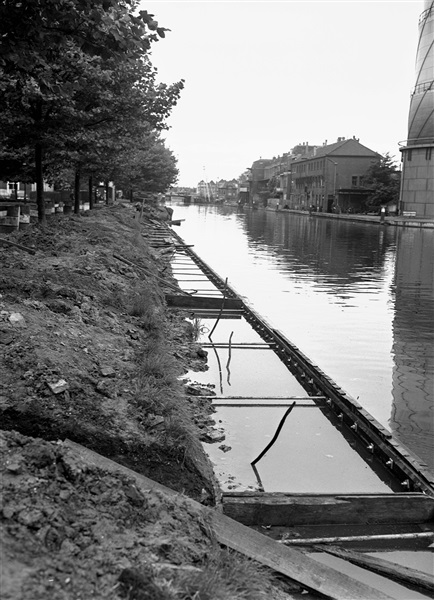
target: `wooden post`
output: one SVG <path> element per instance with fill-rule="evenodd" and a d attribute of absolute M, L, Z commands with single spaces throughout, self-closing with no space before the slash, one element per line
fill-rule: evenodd
<path fill-rule="evenodd" d="M 91 211 L 94 207 L 93 196 L 93 179 L 92 175 L 90 175 L 88 181 L 88 187 L 89 203 L 89 207 Z"/>
<path fill-rule="evenodd" d="M 78 166 L 75 172 L 74 189 L 74 213 L 77 214 L 80 212 L 80 182 L 81 176 L 79 167 Z"/>
<path fill-rule="evenodd" d="M 36 196 L 38 215 L 38 221 L 44 224 L 46 223 L 45 206 L 43 192 L 43 181 L 42 158 L 42 145 L 39 143 L 35 143 L 35 155 L 36 187 Z"/>

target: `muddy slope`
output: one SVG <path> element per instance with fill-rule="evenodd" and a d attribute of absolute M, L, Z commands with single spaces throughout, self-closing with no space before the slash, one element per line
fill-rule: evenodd
<path fill-rule="evenodd" d="M 183 498 L 184 494 L 212 507 L 216 496 L 212 470 L 199 440 L 206 439 L 211 424 L 210 406 L 188 394 L 181 377 L 188 369 L 206 369 L 206 354 L 194 343 L 192 327 L 183 313 L 167 309 L 163 297 L 170 280 L 169 253 L 149 247 L 145 240 L 152 219 L 164 216 L 164 211 L 149 208 L 140 224 L 132 207 L 120 204 L 79 216 L 57 218 L 44 228 L 35 227 L 7 238 L 36 251 L 33 255 L 13 246 L 0 243 L 0 449 L 0 477 L 3 492 L 0 507 L 1 590 L 4 600 L 73 600 L 130 598 L 136 600 L 230 600 L 298 597 L 297 586 L 277 580 L 258 565 L 218 546 L 206 521 L 206 509 L 194 510 Z M 70 439 L 182 493 L 175 497 L 157 491 L 141 492 L 131 478 L 82 463 L 62 440 Z"/>

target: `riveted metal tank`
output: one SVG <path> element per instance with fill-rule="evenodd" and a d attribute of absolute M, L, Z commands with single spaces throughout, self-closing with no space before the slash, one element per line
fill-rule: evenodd
<path fill-rule="evenodd" d="M 410 103 L 407 140 L 400 143 L 402 155 L 402 173 L 399 211 L 401 215 L 411 217 L 419 217 L 425 219 L 434 219 L 434 0 L 425 0 L 424 7 L 419 19 L 419 39 L 416 56 L 416 80 Z"/>
<path fill-rule="evenodd" d="M 408 145 L 416 144 L 423 140 L 433 140 L 434 136 L 434 0 L 425 0 L 425 6 L 419 20 L 419 40 L 416 58 L 416 80 L 414 89 L 412 95 L 409 114 L 408 133 Z"/>

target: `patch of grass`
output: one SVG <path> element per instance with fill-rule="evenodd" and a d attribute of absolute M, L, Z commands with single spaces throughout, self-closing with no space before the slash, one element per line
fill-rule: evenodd
<path fill-rule="evenodd" d="M 113 307 L 117 309 L 123 309 L 125 305 L 125 298 L 123 290 L 120 286 L 114 287 L 103 296 L 102 301 L 103 304 Z"/>
<path fill-rule="evenodd" d="M 134 397 L 134 402 L 144 415 L 154 414 L 164 417 L 164 429 L 156 431 L 159 442 L 170 451 L 182 452 L 183 458 L 193 450 L 195 437 L 194 427 L 183 396 L 182 385 L 178 378 L 178 367 L 173 357 L 164 342 L 160 339 L 145 349 L 139 354 L 137 362 L 138 366 L 138 373 L 136 381 L 136 389 Z"/>
<path fill-rule="evenodd" d="M 134 288 L 131 294 L 129 302 L 128 311 L 131 316 L 135 316 L 140 318 L 140 326 L 146 331 L 151 331 L 161 328 L 162 316 L 162 306 L 161 299 L 149 284 L 142 282 Z"/>
<path fill-rule="evenodd" d="M 177 366 L 173 357 L 168 349 L 165 345 L 163 340 L 156 338 L 153 342 L 139 353 L 136 360 L 138 367 L 136 382 L 135 403 L 139 407 L 145 412 L 152 412 L 164 416 L 168 416 L 173 413 L 180 395 L 180 384 L 177 378 Z"/>
<path fill-rule="evenodd" d="M 162 434 L 162 441 L 167 447 L 172 448 L 178 452 L 181 452 L 182 460 L 184 461 L 186 456 L 194 454 L 194 450 L 198 450 L 199 443 L 194 435 L 193 427 L 189 421 L 186 414 L 177 408 L 165 419 L 165 428 Z"/>
<path fill-rule="evenodd" d="M 180 589 L 177 596 L 183 600 L 265 600 L 271 597 L 271 582 L 269 574 L 257 564 L 236 554 L 232 551 L 221 549 L 217 545 L 209 556 L 206 562 L 201 570 L 187 573 L 180 573 L 177 583 Z"/>
<path fill-rule="evenodd" d="M 161 384 L 161 387 L 168 386 L 176 387 L 180 384 L 177 379 L 177 366 L 169 348 L 167 348 L 162 340 L 156 340 L 153 344 L 146 347 L 137 355 L 138 375 L 139 379 L 150 379 Z"/>
<path fill-rule="evenodd" d="M 153 380 L 146 378 L 140 378 L 137 383 L 135 395 L 135 404 L 146 414 L 152 413 L 160 415 L 164 417 L 168 416 L 172 414 L 176 403 L 175 396 L 173 389 L 168 386 L 160 385 Z"/>
<path fill-rule="evenodd" d="M 197 341 L 200 337 L 203 331 L 203 325 L 202 320 L 198 318 L 194 318 L 192 322 L 192 336 L 194 341 Z"/>

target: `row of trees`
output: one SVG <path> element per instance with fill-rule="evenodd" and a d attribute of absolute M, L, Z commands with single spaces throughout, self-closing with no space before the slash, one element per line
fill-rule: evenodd
<path fill-rule="evenodd" d="M 75 211 L 79 209 L 79 189 L 84 177 L 88 178 L 90 198 L 94 180 L 113 181 L 124 190 L 163 191 L 177 179 L 176 160 L 161 138 L 161 132 L 167 128 L 166 121 L 183 88 L 183 81 L 168 85 L 156 81 L 157 72 L 150 59 L 151 45 L 165 36 L 165 31 L 146 10 L 138 11 L 138 1 L 131 0 L 0 0 L 0 179 L 36 182 L 39 221 L 45 221 L 43 180 L 60 188 L 75 184 Z"/>

